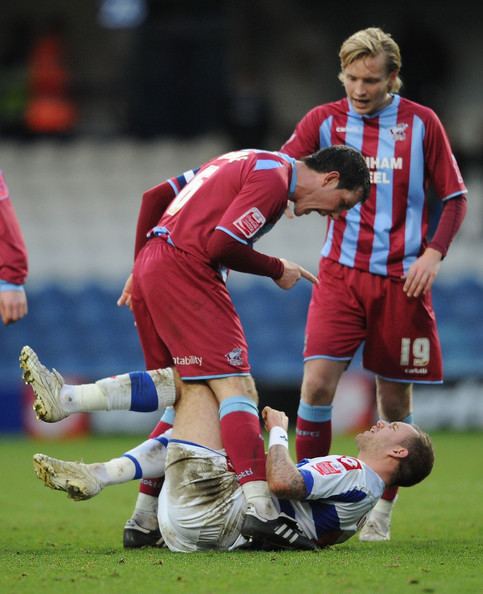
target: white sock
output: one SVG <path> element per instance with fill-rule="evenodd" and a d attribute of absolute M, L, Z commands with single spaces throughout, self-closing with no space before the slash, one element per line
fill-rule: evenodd
<path fill-rule="evenodd" d="M 397 496 L 394 500 L 390 501 L 380 498 L 374 507 L 372 511 L 374 513 L 381 516 L 390 517 L 392 513 L 393 507 L 397 499 Z"/>
<path fill-rule="evenodd" d="M 277 518 L 279 514 L 274 504 L 266 481 L 251 481 L 241 485 L 244 494 L 248 504 L 252 504 L 255 508 L 257 513 L 261 518 L 269 520 Z"/>
<path fill-rule="evenodd" d="M 102 483 L 103 487 L 115 484 L 121 484 L 133 480 L 136 474 L 136 468 L 133 461 L 126 457 L 118 457 L 104 463 L 98 463 L 88 464 L 89 468 Z"/>
<path fill-rule="evenodd" d="M 95 411 L 108 410 L 108 401 L 107 396 L 95 382 L 94 384 L 90 384 L 74 385 L 64 384 L 60 392 L 60 403 L 64 411 L 70 414 L 81 412 L 90 412 Z"/>
<path fill-rule="evenodd" d="M 149 439 L 138 446 L 130 450 L 124 454 L 125 458 L 135 460 L 137 464 L 137 468 L 141 471 L 142 477 L 163 477 L 165 473 L 165 466 L 167 451 L 166 445 L 155 439 Z M 141 478 L 138 473 L 137 478 Z"/>
<path fill-rule="evenodd" d="M 130 450 L 120 457 L 112 459 L 104 463 L 98 463 L 88 464 L 89 468 L 102 483 L 105 486 L 124 483 L 137 478 L 148 477 L 163 477 L 165 472 L 165 465 L 167 450 L 164 444 L 155 439 L 149 439 L 138 446 Z"/>
<path fill-rule="evenodd" d="M 138 495 L 134 511 L 131 518 L 136 521 L 139 525 L 148 530 L 154 530 L 158 528 L 157 510 L 158 506 L 158 498 L 153 496 L 142 493 L 138 493 Z"/>
<path fill-rule="evenodd" d="M 60 392 L 60 403 L 65 412 L 69 413 L 116 410 L 144 410 L 133 406 L 133 388 L 130 374 L 123 374 L 99 380 L 95 383 L 76 385 L 64 384 Z M 150 402 L 150 407 L 145 410 L 160 410 L 174 404 L 176 397 L 176 388 L 171 367 L 170 368 L 144 372 L 136 376 L 142 378 L 145 372 L 150 377 L 155 386 L 157 401 Z"/>

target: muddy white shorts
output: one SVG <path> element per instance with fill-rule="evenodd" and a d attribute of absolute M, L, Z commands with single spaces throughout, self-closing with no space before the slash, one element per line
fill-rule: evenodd
<path fill-rule="evenodd" d="M 161 532 L 166 544 L 171 551 L 188 552 L 214 549 L 227 550 L 240 546 L 245 540 L 239 535 L 246 507 L 245 499 L 234 472 L 228 469 L 226 456 L 223 450 L 214 450 L 189 442 L 175 439 L 168 442 L 165 476 L 165 481 L 159 498 L 158 517 Z"/>

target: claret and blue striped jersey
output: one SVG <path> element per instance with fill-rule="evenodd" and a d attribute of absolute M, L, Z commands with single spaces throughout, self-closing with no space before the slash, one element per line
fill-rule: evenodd
<path fill-rule="evenodd" d="M 394 94 L 392 102 L 374 115 L 362 116 L 355 111 L 347 98 L 316 107 L 306 114 L 298 124 L 294 133 L 281 150 L 296 159 L 332 145 L 346 144 L 361 151 L 370 169 L 372 185 L 370 197 L 363 205 L 359 204 L 341 216 L 337 221 L 330 220 L 322 255 L 349 267 L 353 267 L 379 275 L 401 277 L 425 248 L 428 228 L 428 206 L 426 193 L 431 184 L 440 200 L 447 200 L 467 192 L 444 129 L 436 114 L 430 109 Z"/>
<path fill-rule="evenodd" d="M 219 230 L 229 235 L 242 244 L 251 245 L 265 233 L 269 231 L 281 216 L 286 208 L 287 202 L 295 190 L 296 180 L 295 160 L 281 153 L 254 149 L 245 149 L 224 154 L 215 158 L 193 173 L 169 180 L 176 195 L 160 219 L 157 229 L 169 236 L 169 241 L 178 248 L 203 260 L 207 260 L 207 244 L 214 230 Z"/>
<path fill-rule="evenodd" d="M 357 458 L 339 455 L 331 455 L 322 457 L 302 460 L 297 466 L 304 479 L 307 495 L 304 501 L 280 500 L 279 505 L 281 510 L 297 521 L 304 534 L 323 545 L 328 534 L 340 532 L 336 541 L 330 544 L 340 543 L 348 539 L 362 526 L 366 516 L 381 496 L 385 487 L 383 480 L 370 468 Z"/>

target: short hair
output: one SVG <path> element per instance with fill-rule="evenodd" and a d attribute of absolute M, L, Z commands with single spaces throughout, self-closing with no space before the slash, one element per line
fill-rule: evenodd
<path fill-rule="evenodd" d="M 399 465 L 392 478 L 391 484 L 406 487 L 414 485 L 420 482 L 430 474 L 434 463 L 434 453 L 430 437 L 416 425 L 412 425 L 417 432 L 417 435 L 410 435 L 401 445 L 408 449 L 408 456 L 399 460 Z"/>
<path fill-rule="evenodd" d="M 337 188 L 353 191 L 360 189 L 362 194 L 361 202 L 363 202 L 368 198 L 370 190 L 370 174 L 365 159 L 359 151 L 351 147 L 344 145 L 335 145 L 321 149 L 313 154 L 303 158 L 302 161 L 311 169 L 321 173 L 327 173 L 333 171 L 339 171 L 340 177 Z"/>
<path fill-rule="evenodd" d="M 398 45 L 390 34 L 377 27 L 372 27 L 358 31 L 345 40 L 341 46 L 339 53 L 341 68 L 339 75 L 339 81 L 344 82 L 344 69 L 355 61 L 368 56 L 374 57 L 381 54 L 385 54 L 386 60 L 387 74 L 400 71 L 402 64 L 400 50 Z M 402 81 L 399 75 L 389 84 L 389 91 L 397 93 L 403 85 Z"/>

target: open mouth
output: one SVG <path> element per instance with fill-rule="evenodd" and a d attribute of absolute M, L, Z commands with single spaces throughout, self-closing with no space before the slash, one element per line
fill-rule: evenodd
<path fill-rule="evenodd" d="M 368 100 L 356 99 L 352 99 L 352 101 L 355 106 L 362 107 L 366 107 L 369 103 L 369 101 Z"/>

